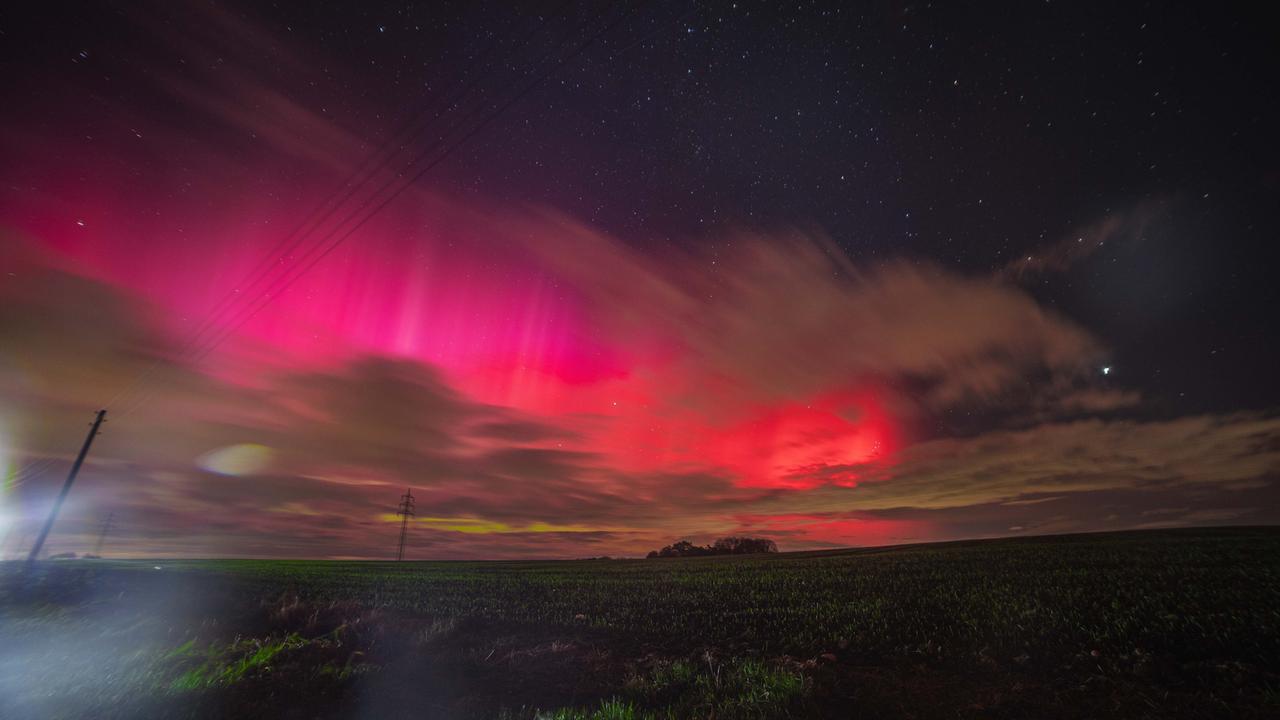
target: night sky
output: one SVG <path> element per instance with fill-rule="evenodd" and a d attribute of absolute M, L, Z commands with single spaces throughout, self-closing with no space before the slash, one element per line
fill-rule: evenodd
<path fill-rule="evenodd" d="M 418 501 L 411 558 L 631 556 L 674 541 L 744 534 L 772 537 L 785 550 L 1009 535 L 1280 521 L 1280 347 L 1276 318 L 1280 175 L 1274 26 L 1247 5 L 930 4 L 556 3 L 10 3 L 0 10 L 0 555 L 25 554 L 98 407 L 109 415 L 47 549 L 86 553 L 111 514 L 107 555 L 393 557 L 398 496 L 411 486 Z"/>

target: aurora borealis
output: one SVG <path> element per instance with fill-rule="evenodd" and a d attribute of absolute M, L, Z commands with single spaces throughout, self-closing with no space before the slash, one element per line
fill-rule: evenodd
<path fill-rule="evenodd" d="M 420 105 L 453 87 L 480 55 L 476 38 L 538 27 L 535 19 L 498 6 L 367 10 L 261 11 L 197 3 L 94 11 L 28 48 L 5 84 L 3 184 L 0 190 L 0 465 L 9 477 L 0 500 L 0 553 L 20 555 L 64 476 L 92 411 L 109 403 L 108 422 L 50 542 L 50 552 L 85 552 L 108 512 L 117 518 L 109 555 L 384 557 L 395 548 L 395 498 L 409 486 L 418 498 L 414 558 L 631 556 L 678 539 L 761 534 L 787 549 L 1173 525 L 1276 522 L 1280 432 L 1274 379 L 1256 374 L 1277 356 L 1261 270 L 1270 251 L 1254 241 L 1275 229 L 1275 167 L 1236 162 L 1251 122 L 1220 147 L 1221 162 L 1179 162 L 1177 137 L 1213 107 L 1198 76 L 1163 90 L 1183 104 L 1157 132 L 1133 123 L 1149 113 L 1103 93 L 1081 118 L 1058 117 L 1054 103 L 1098 97 L 1070 85 L 1000 137 L 910 133 L 917 101 L 939 127 L 967 127 L 975 107 L 937 94 L 963 85 L 1036 87 L 1025 71 L 974 70 L 970 77 L 937 78 L 906 100 L 923 69 L 893 62 L 891 46 L 858 47 L 878 77 L 851 76 L 866 92 L 853 102 L 833 85 L 774 93 L 788 81 L 753 64 L 784 50 L 757 42 L 772 26 L 768 7 L 736 15 L 737 5 L 636 13 L 391 202 L 284 289 L 245 282 L 262 266 L 270 282 L 303 268 L 305 248 L 343 230 L 340 213 L 311 227 L 293 252 L 270 254 L 332 196 L 361 202 L 349 179 Z M 969 47 L 923 23 L 907 43 Z M 1096 83 L 1111 59 L 1099 57 L 1075 68 Z M 1263 90 L 1242 118 L 1274 108 L 1275 90 Z M 833 60 L 801 54 L 797 62 L 822 77 Z M 754 69 L 736 82 L 722 67 L 739 57 Z M 809 151 L 838 128 L 851 144 Z M 1138 136 L 1153 138 L 1129 155 L 1108 151 Z M 1009 61 L 1033 68 L 1048 44 Z M 1085 119 L 1100 106 L 1113 120 L 1102 130 Z M 1211 255 L 1226 234 L 1243 249 Z M 403 175 L 381 167 L 368 187 Z M 1074 129 L 1064 145 L 1048 117 Z M 7 16 L 6 36 L 31 19 Z M 704 108 L 696 93 L 724 99 Z"/>

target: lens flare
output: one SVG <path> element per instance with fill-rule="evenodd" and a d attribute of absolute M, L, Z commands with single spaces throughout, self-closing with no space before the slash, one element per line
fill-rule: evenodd
<path fill-rule="evenodd" d="M 274 453 L 272 449 L 263 445 L 251 443 L 244 443 L 224 447 L 208 452 L 196 459 L 197 466 L 207 471 L 222 475 L 233 476 L 249 476 L 257 474 L 266 469 L 270 464 Z"/>

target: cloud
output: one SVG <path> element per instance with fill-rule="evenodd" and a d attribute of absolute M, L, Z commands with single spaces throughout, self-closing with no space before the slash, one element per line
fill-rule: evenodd
<path fill-rule="evenodd" d="M 861 270 L 839 261 L 822 238 L 742 236 L 714 265 L 686 252 L 657 258 L 560 219 L 543 219 L 518 226 L 571 295 L 581 298 L 600 346 L 629 361 L 623 372 L 554 384 L 558 403 L 508 407 L 475 399 L 437 364 L 352 349 L 345 356 L 293 367 L 250 356 L 234 373 L 182 363 L 159 310 L 117 287 L 38 260 L 26 260 L 0 289 L 1 385 L 12 398 L 1 423 L 11 452 L 54 461 L 50 475 L 23 483 L 3 501 L 28 519 L 4 546 L 13 551 L 50 500 L 79 440 L 76 432 L 102 397 L 125 391 L 65 510 L 52 548 L 84 551 L 106 512 L 117 513 L 116 552 L 185 555 L 384 557 L 396 542 L 395 503 L 403 488 L 413 486 L 422 519 L 413 526 L 416 557 L 555 557 L 639 553 L 687 536 L 701 541 L 731 533 L 768 535 L 795 549 L 1003 534 L 1273 520 L 1280 450 L 1280 418 L 1254 412 L 1141 421 L 1123 416 L 1142 400 L 1124 389 L 1098 386 L 1086 371 L 1100 346 L 1085 330 L 1043 308 L 1014 285 L 901 262 Z M 957 435 L 908 436 L 896 426 L 916 416 L 984 405 L 1010 405 L 1020 421 Z M 152 365 L 142 395 L 129 389 L 134 378 Z M 488 230 L 501 239 L 516 226 L 505 218 Z M 255 462 L 230 462 L 251 448 Z"/>
<path fill-rule="evenodd" d="M 960 275 L 926 263 L 893 262 L 870 268 L 855 268 L 826 239 L 796 232 L 769 236 L 735 235 L 714 257 L 675 250 L 658 260 L 561 217 L 542 215 L 540 221 L 555 229 L 525 234 L 545 262 L 588 298 L 599 325 L 623 342 L 657 347 L 650 353 L 658 358 L 677 351 L 694 378 L 724 378 L 756 399 L 801 398 L 866 380 L 896 380 L 920 389 L 914 397 L 935 411 L 967 400 L 996 398 L 1035 374 L 1079 375 L 1090 368 L 1103 349 L 1085 329 L 1042 307 L 1024 291 L 989 278 Z"/>
<path fill-rule="evenodd" d="M 1091 256 L 1106 244 L 1123 242 L 1132 238 L 1140 237 L 1159 211 L 1155 203 L 1145 203 L 1128 212 L 1113 212 L 1095 222 L 1070 233 L 1065 237 L 1030 254 L 1012 261 L 996 273 L 997 278 L 1019 281 L 1034 278 L 1047 273 L 1065 272 L 1077 263 Z"/>
<path fill-rule="evenodd" d="M 395 468 L 407 454 L 456 451 L 463 434 L 459 430 L 484 410 L 458 395 L 432 367 L 418 362 L 365 355 L 337 368 L 304 372 L 281 372 L 270 385 L 270 392 L 289 413 L 286 419 L 289 435 L 298 441 L 292 449 L 298 463 L 306 463 L 310 457 L 331 461 L 333 452 L 342 452 L 345 462 Z"/>
<path fill-rule="evenodd" d="M 1087 414 L 1099 414 L 1134 407 L 1140 403 L 1142 397 L 1138 392 L 1130 390 L 1089 387 L 1067 391 L 1056 397 L 1052 397 L 1045 403 L 1052 412 L 1061 412 Z"/>
<path fill-rule="evenodd" d="M 828 487 L 776 500 L 774 504 L 789 511 L 882 510 L 897 508 L 944 509 L 1013 501 L 1035 494 L 1056 495 L 1097 491 L 1142 490 L 1157 499 L 1163 491 L 1191 485 L 1225 488 L 1249 481 L 1280 479 L 1280 418 L 1262 414 L 1242 413 L 1223 416 L 1193 416 L 1166 421 L 1090 420 L 1038 426 L 1024 430 L 991 432 L 969 438 L 944 438 L 920 443 L 903 450 L 878 476 L 851 489 Z"/>
<path fill-rule="evenodd" d="M 503 418 L 485 421 L 471 427 L 469 432 L 478 437 L 487 438 L 515 443 L 536 443 L 554 440 L 575 439 L 578 435 L 569 429 L 555 427 L 538 421 L 513 417 L 503 417 Z"/>
<path fill-rule="evenodd" d="M 5 338 L 0 353 L 6 399 L 16 403 L 32 397 L 44 401 L 70 402 L 89 389 L 118 386 L 167 350 L 167 345 L 156 331 L 159 318 L 147 305 L 98 280 L 57 269 L 30 248 L 26 239 L 0 229 L 0 263 L 5 271 L 0 287 L 0 337 Z"/>
<path fill-rule="evenodd" d="M 225 291 L 263 292 L 238 285 L 286 233 L 370 150 L 349 127 L 369 128 L 369 116 L 276 91 L 273 74 L 343 84 L 291 43 L 233 12 L 203 5 L 173 33 L 161 7 L 141 14 L 137 66 L 148 70 L 133 86 L 180 113 L 182 128 L 121 107 L 36 101 L 5 126 L 15 180 L 0 192 L 8 217 L 39 237 L 33 244 L 0 237 L 0 469 L 33 459 L 49 461 L 46 475 L 16 478 L 0 500 L 33 518 L 47 503 L 77 448 L 90 411 L 116 397 L 55 542 L 85 544 L 107 510 L 119 511 L 119 548 L 138 553 L 379 556 L 394 543 L 394 500 L 413 486 L 425 518 L 415 525 L 420 551 L 440 557 L 566 555 L 639 552 L 687 535 L 754 531 L 789 539 L 792 548 L 1007 532 L 1102 528 L 1122 524 L 1253 521 L 1274 493 L 1279 430 L 1267 414 L 1147 419 L 1136 391 L 1101 381 L 1095 369 L 1108 350 L 1087 328 L 1038 302 L 1019 282 L 1070 269 L 1107 245 L 1140 235 L 1155 212 L 1148 206 L 1109 215 L 990 275 L 970 275 L 907 259 L 857 266 L 821 232 L 728 230 L 665 250 L 649 239 L 620 240 L 552 211 L 497 209 L 416 187 L 362 229 L 359 242 L 344 245 L 202 363 L 182 354 L 182 339 Z M 31 81 L 83 83 L 79 62 Z M 192 117 L 212 142 L 192 151 Z M 218 50 L 230 36 L 246 51 L 231 59 Z M 352 192 L 333 221 L 361 203 L 364 191 Z M 70 149 L 84 156 L 73 165 L 49 161 Z M 138 171 L 130 183 L 116 182 L 122 162 Z M 309 242 L 288 253 L 300 264 Z M 334 227 L 321 221 L 312 242 Z M 374 185 L 397 176 L 375 171 Z M 270 192 L 282 177 L 290 192 Z"/>
<path fill-rule="evenodd" d="M 1003 505 L 1008 506 L 1016 506 L 1031 505 L 1060 500 L 1065 496 L 1057 496 L 1039 497 L 1015 500 L 1004 501 Z"/>
<path fill-rule="evenodd" d="M 582 543 L 637 550 L 664 539 L 671 516 L 726 506 L 761 493 L 737 488 L 730 478 L 712 474 L 625 471 L 588 448 L 575 430 L 463 397 L 433 366 L 401 358 L 358 355 L 336 365 L 298 370 L 266 369 L 249 385 L 233 384 L 171 360 L 174 355 L 158 324 L 143 322 L 149 311 L 110 286 L 45 267 L 31 268 L 33 283 L 5 285 L 14 299 L 0 314 L 0 327 L 22 352 L 21 361 L 5 364 L 0 383 L 29 382 L 28 403 L 6 407 L 6 424 L 27 431 L 9 441 L 27 460 L 46 456 L 54 461 L 50 474 L 23 483 L 5 502 L 24 508 L 26 526 L 8 539 L 11 551 L 37 520 L 74 450 L 66 429 L 80 426 L 105 388 L 129 390 L 94 448 L 51 547 L 83 551 L 106 511 L 118 514 L 114 551 L 169 555 L 306 555 L 379 556 L 400 486 L 413 486 L 428 520 L 419 523 L 422 547 L 449 556 L 581 554 Z M 130 390 L 133 379 L 158 362 L 142 383 L 147 392 Z M 69 349 L 65 343 L 84 332 L 85 344 Z M 502 543 L 474 536 L 502 535 Z M 43 293 L 52 284 L 65 292 Z M 83 303 L 95 311 L 75 313 Z"/>
<path fill-rule="evenodd" d="M 788 549 L 825 547 L 837 545 L 880 545 L 913 542 L 1007 536 L 1011 534 L 1052 534 L 1232 524 L 1275 524 L 1280 522 L 1280 481 L 1272 480 L 1244 490 L 1216 484 L 1190 484 L 1159 488 L 1108 488 L 1078 491 L 1023 501 L 993 502 L 926 508 L 905 506 L 868 510 L 827 509 L 804 512 L 794 512 L 755 507 L 751 513 L 736 516 L 735 533 L 771 535 Z"/>

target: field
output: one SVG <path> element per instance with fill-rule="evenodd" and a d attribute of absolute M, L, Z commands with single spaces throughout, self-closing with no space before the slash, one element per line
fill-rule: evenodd
<path fill-rule="evenodd" d="M 0 568 L 0 716 L 7 718 L 199 717 L 716 718 L 839 717 L 1280 717 L 1280 528 L 1242 528 L 1083 535 L 734 558 L 461 563 L 374 563 L 299 561 L 75 561 L 48 563 L 26 576 L 15 562 Z"/>

